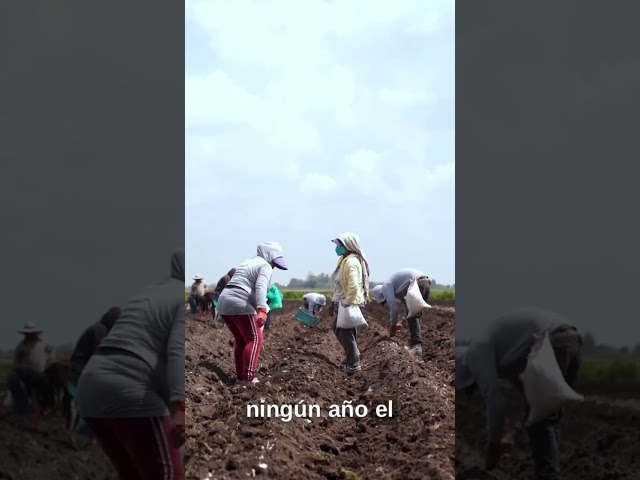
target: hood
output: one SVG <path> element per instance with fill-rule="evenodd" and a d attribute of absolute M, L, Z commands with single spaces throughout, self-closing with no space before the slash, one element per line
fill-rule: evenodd
<path fill-rule="evenodd" d="M 265 242 L 258 245 L 257 250 L 257 255 L 262 258 L 269 263 L 273 262 L 277 258 L 283 257 L 283 251 L 281 245 L 277 242 Z"/>
<path fill-rule="evenodd" d="M 382 303 L 386 300 L 385 299 L 382 293 L 382 285 L 377 285 L 373 288 L 372 292 L 374 299 L 377 303 Z"/>
<path fill-rule="evenodd" d="M 462 346 L 455 346 L 455 386 L 456 390 L 461 390 L 471 386 L 475 383 L 475 381 L 467 364 L 466 356 L 468 347 Z"/>
<path fill-rule="evenodd" d="M 185 261 L 185 254 L 184 249 L 180 249 L 172 254 L 171 261 L 171 277 L 181 280 L 184 284 L 185 278 L 185 267 L 184 269 Z"/>

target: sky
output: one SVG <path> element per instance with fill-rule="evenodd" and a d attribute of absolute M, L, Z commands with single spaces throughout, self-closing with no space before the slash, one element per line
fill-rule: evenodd
<path fill-rule="evenodd" d="M 55 345 L 75 343 L 84 330 L 93 323 L 112 305 L 124 306 L 128 299 L 150 283 L 162 280 L 170 275 L 170 256 L 175 249 L 184 247 L 182 133 L 184 106 L 182 100 L 183 52 L 171 43 L 183 29 L 159 7 L 154 22 L 146 22 L 149 13 L 144 6 L 130 5 L 126 22 L 115 18 L 122 14 L 110 7 L 68 9 L 63 4 L 51 3 L 35 8 L 16 2 L 10 15 L 0 15 L 0 28 L 7 42 L 0 42 L 0 57 L 14 67 L 5 69 L 0 77 L 0 89 L 12 94 L 3 99 L 0 120 L 4 120 L 1 145 L 5 162 L 0 163 L 0 211 L 5 227 L 3 237 L 3 318 L 0 324 L 0 348 L 12 348 L 23 338 L 15 331 L 29 321 L 43 329 L 43 338 Z M 124 41 L 136 35 L 135 45 Z M 113 18 L 118 21 L 119 30 L 113 29 Z M 151 54 L 163 48 L 163 57 Z M 174 64 L 174 76 L 165 71 Z"/>
<path fill-rule="evenodd" d="M 290 270 L 274 272 L 273 281 L 281 283 L 313 273 L 330 273 L 337 259 L 331 239 L 346 231 L 357 233 L 371 265 L 371 280 L 382 281 L 399 268 L 418 268 L 442 284 L 455 284 L 455 78 L 454 1 L 288 1 L 226 1 L 186 0 L 185 119 L 185 237 L 187 281 L 197 273 L 213 284 L 232 267 L 255 255 L 258 242 L 280 241 Z"/>

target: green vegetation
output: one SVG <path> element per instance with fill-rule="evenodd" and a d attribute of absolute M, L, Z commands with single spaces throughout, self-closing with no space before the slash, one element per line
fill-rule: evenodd
<path fill-rule="evenodd" d="M 341 469 L 340 472 L 340 477 L 346 480 L 358 480 L 359 478 L 357 474 L 353 471 L 348 469 Z"/>
<path fill-rule="evenodd" d="M 11 366 L 11 361 L 8 359 L 0 359 L 0 385 L 4 385 Z"/>
<path fill-rule="evenodd" d="M 313 461 L 316 463 L 322 464 L 326 464 L 329 463 L 329 459 L 324 455 L 323 454 L 318 452 L 319 453 L 317 453 L 313 455 Z"/>
<path fill-rule="evenodd" d="M 304 295 L 309 292 L 314 292 L 323 294 L 329 299 L 334 293 L 330 290 L 297 289 L 281 288 L 284 300 L 301 300 Z M 438 288 L 431 291 L 430 300 L 455 300 L 455 289 Z M 189 295 L 189 291 L 185 291 L 185 302 Z"/>
<path fill-rule="evenodd" d="M 580 379 L 585 382 L 594 381 L 635 382 L 640 381 L 640 356 L 636 355 L 621 355 L 601 356 L 588 356 L 583 359 L 580 371 Z"/>

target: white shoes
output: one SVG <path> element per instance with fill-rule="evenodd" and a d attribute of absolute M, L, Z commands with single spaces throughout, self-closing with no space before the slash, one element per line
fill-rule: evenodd
<path fill-rule="evenodd" d="M 250 381 L 246 381 L 236 380 L 235 385 L 238 386 L 246 387 L 247 386 L 254 386 L 260 383 L 259 379 L 257 378 L 252 378 L 254 379 Z"/>

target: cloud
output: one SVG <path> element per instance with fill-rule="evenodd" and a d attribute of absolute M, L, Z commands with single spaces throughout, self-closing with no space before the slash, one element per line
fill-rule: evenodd
<path fill-rule="evenodd" d="M 454 281 L 454 63 L 454 1 L 343 2 L 316 0 L 301 2 L 274 0 L 269 2 L 188 0 L 186 4 L 186 90 L 185 97 L 187 274 L 197 270 L 216 277 L 228 270 L 228 261 L 240 262 L 255 251 L 255 244 L 267 238 L 279 240 L 292 257 L 290 272 L 278 272 L 277 280 L 328 270 L 335 263 L 330 250 L 323 242 L 345 229 L 360 235 L 381 278 L 408 264 L 424 269 L 441 281 Z M 406 222 L 412 222 L 411 237 L 396 258 L 388 257 L 388 245 L 397 240 L 396 233 L 406 231 Z"/>

